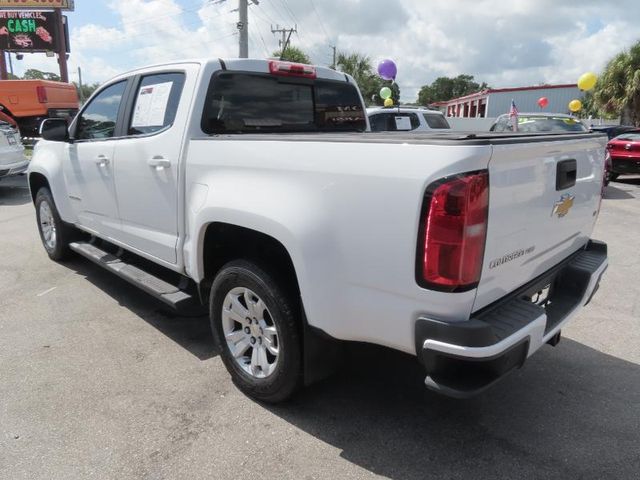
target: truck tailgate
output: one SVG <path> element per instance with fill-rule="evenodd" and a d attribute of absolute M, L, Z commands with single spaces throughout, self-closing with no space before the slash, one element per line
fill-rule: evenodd
<path fill-rule="evenodd" d="M 580 136 L 573 139 L 562 138 L 556 141 L 546 138 L 535 139 L 527 143 L 509 143 L 495 144 L 489 166 L 490 193 L 487 238 L 481 277 L 474 306 L 474 311 L 481 309 L 542 274 L 585 245 L 589 239 L 598 213 L 601 196 L 606 136 Z"/>

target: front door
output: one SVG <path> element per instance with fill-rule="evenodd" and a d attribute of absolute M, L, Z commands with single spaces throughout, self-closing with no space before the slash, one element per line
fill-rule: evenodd
<path fill-rule="evenodd" d="M 124 137 L 117 142 L 115 154 L 115 187 L 119 203 L 120 229 L 120 238 L 128 246 L 172 264 L 177 262 L 176 252 L 178 237 L 178 191 L 179 161 L 188 113 L 188 102 L 180 102 L 181 93 L 185 88 L 186 72 L 167 72 L 144 75 L 136 78 L 132 94 L 133 103 L 125 121 Z M 194 82 L 192 77 L 189 86 Z"/>
<path fill-rule="evenodd" d="M 68 189 L 68 193 L 80 225 L 104 237 L 111 237 L 118 234 L 119 226 L 117 203 L 115 197 L 114 172 L 115 132 L 121 103 L 127 82 L 121 81 L 108 86 L 95 96 L 83 110 L 77 120 L 74 135 L 74 142 L 66 146 L 67 152 L 64 168 Z"/>

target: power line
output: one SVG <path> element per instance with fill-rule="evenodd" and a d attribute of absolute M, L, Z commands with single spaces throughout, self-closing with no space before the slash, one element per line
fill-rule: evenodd
<path fill-rule="evenodd" d="M 126 41 L 137 38 L 147 36 L 151 33 L 149 29 L 145 29 L 146 31 L 132 35 L 128 35 L 124 30 L 120 30 L 116 29 L 118 33 L 122 40 Z M 205 20 L 210 20 L 226 15 L 233 12 L 225 12 L 223 13 L 219 13 L 218 15 L 214 15 L 210 17 L 205 17 L 195 22 L 185 22 L 184 25 L 185 27 L 190 28 L 196 26 L 202 20 L 207 21 Z"/>
<path fill-rule="evenodd" d="M 140 25 L 154 22 L 159 19 L 167 18 L 177 16 L 172 13 L 170 14 L 165 14 L 152 17 L 148 17 L 143 20 L 139 20 L 128 22 L 125 24 L 129 26 L 136 25 Z M 196 8 L 181 8 L 177 15 L 181 15 L 185 13 L 191 13 L 196 12 L 208 6 L 214 4 L 208 4 L 204 5 L 200 4 L 200 6 Z M 123 21 L 118 25 L 113 24 L 105 26 L 103 25 L 99 25 L 107 28 L 116 28 L 120 26 L 124 26 L 125 22 Z"/>
<path fill-rule="evenodd" d="M 257 10 L 259 10 L 263 13 L 270 23 L 278 23 L 274 20 L 273 20 L 271 16 L 267 13 L 266 9 L 262 8 L 263 7 L 259 4 L 252 4 L 251 6 L 255 5 L 259 7 Z M 254 13 L 255 15 L 255 12 Z"/>
<path fill-rule="evenodd" d="M 296 24 L 300 23 L 297 18 L 296 16 L 289 6 L 286 0 L 280 0 L 284 7 L 289 13 Z"/>
<path fill-rule="evenodd" d="M 330 40 L 330 37 L 325 27 L 321 17 L 315 5 L 314 0 L 310 0 L 310 2 L 315 13 L 319 21 L 319 23 L 328 41 Z"/>

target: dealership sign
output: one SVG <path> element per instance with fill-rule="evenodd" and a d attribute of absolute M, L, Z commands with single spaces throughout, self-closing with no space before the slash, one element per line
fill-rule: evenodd
<path fill-rule="evenodd" d="M 0 9 L 16 9 L 20 8 L 35 9 L 46 9 L 59 8 L 65 10 L 74 10 L 74 0 L 0 0 Z"/>
<path fill-rule="evenodd" d="M 53 51 L 57 50 L 57 32 L 55 19 L 53 13 L 43 12 L 15 11 L 0 11 L 0 50 L 11 51 L 31 52 L 46 51 Z"/>

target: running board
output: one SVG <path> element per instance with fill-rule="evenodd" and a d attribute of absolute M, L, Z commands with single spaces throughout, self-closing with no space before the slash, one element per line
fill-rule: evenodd
<path fill-rule="evenodd" d="M 73 242 L 68 245 L 72 250 L 141 289 L 177 311 L 187 313 L 201 312 L 203 308 L 197 298 L 174 285 L 145 271 L 134 265 L 125 262 L 119 257 L 101 249 L 88 242 Z"/>

